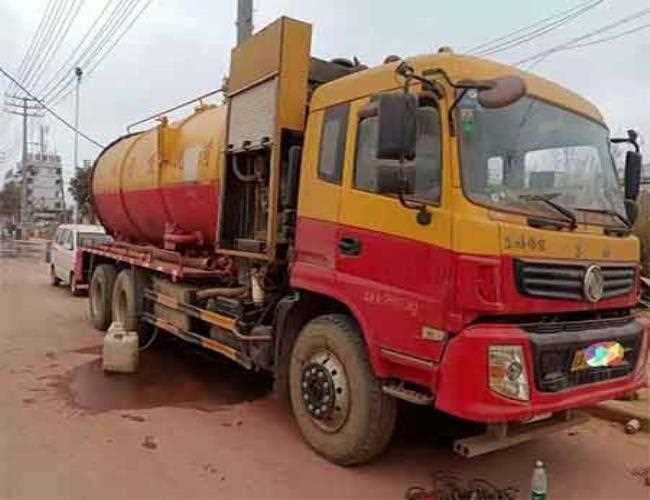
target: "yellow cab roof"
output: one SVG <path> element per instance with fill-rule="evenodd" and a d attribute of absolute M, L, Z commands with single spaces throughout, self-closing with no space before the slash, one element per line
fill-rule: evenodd
<path fill-rule="evenodd" d="M 581 114 L 604 124 L 603 116 L 592 103 L 578 95 L 550 81 L 530 73 L 520 70 L 515 67 L 476 57 L 445 52 L 418 56 L 405 59 L 419 75 L 424 71 L 437 68 L 443 69 L 449 76 L 452 81 L 488 79 L 509 75 L 519 75 L 526 81 L 527 94 Z M 333 81 L 318 88 L 311 99 L 311 109 L 315 110 L 364 97 L 401 86 L 403 80 L 395 74 L 395 69 L 400 63 L 399 61 L 370 68 Z"/>

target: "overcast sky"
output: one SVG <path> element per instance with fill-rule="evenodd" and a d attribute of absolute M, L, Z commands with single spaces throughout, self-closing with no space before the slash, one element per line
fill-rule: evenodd
<path fill-rule="evenodd" d="M 82 85 L 81 129 L 105 145 L 123 132 L 125 125 L 158 110 L 219 86 L 228 66 L 229 51 L 234 42 L 236 0 L 153 0 L 151 5 L 111 54 Z M 579 3 L 585 0 L 511 0 L 438 2 L 419 0 L 397 2 L 361 0 L 255 0 L 254 27 L 259 29 L 282 14 L 313 23 L 312 55 L 325 58 L 357 56 L 364 64 L 377 65 L 387 54 L 412 55 L 434 51 L 441 46 L 450 46 L 457 51 L 496 37 Z M 535 66 L 534 72 L 560 83 L 592 100 L 601 109 L 615 134 L 633 126 L 650 137 L 650 29 L 606 44 L 554 54 Z M 0 65 L 12 72 L 16 71 L 47 4 L 47 0 L 0 0 Z M 650 0 L 606 0 L 594 10 L 556 31 L 519 48 L 495 55 L 496 60 L 512 62 L 649 6 Z M 88 28 L 104 4 L 105 0 L 86 0 L 57 57 L 53 58 L 50 71 L 58 67 Z M 57 125 L 53 127 L 51 141 L 71 168 L 73 135 Z M 12 144 L 16 133 L 10 115 L 0 112 L 0 150 Z M 80 158 L 94 158 L 99 150 L 82 140 Z M 72 121 L 72 101 L 71 96 L 56 109 Z M 0 164 L 0 173 L 12 166 L 14 161 Z M 650 22 L 649 15 L 627 28 Z M 7 87 L 0 75 L 0 92 Z"/>

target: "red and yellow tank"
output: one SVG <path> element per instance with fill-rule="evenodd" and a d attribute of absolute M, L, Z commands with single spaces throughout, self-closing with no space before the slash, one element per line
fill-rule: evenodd
<path fill-rule="evenodd" d="M 212 246 L 215 240 L 218 210 L 218 190 L 226 121 L 226 106 L 199 106 L 193 114 L 178 122 L 168 123 L 164 118 L 159 126 L 143 132 L 122 137 L 106 148 L 97 160 L 94 168 L 91 189 L 95 210 L 101 222 L 113 236 L 123 241 L 163 246 L 165 234 L 171 232 L 196 235 L 198 246 Z"/>

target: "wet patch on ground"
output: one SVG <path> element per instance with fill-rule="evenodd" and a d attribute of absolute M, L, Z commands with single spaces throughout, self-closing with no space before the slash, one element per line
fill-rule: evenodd
<path fill-rule="evenodd" d="M 81 354 L 101 355 L 102 353 L 102 346 L 100 345 L 94 345 L 96 346 L 91 346 L 74 350 L 70 352 L 73 352 Z"/>
<path fill-rule="evenodd" d="M 59 378 L 57 384 L 66 399 L 73 405 L 94 414 L 114 410 L 135 410 L 168 406 L 190 408 L 209 412 L 226 410 L 232 405 L 265 397 L 270 393 L 272 386 L 270 377 L 249 372 L 223 359 L 202 355 L 177 343 L 162 342 L 141 353 L 138 372 L 134 374 L 109 374 L 102 371 L 101 356 L 74 368 Z"/>

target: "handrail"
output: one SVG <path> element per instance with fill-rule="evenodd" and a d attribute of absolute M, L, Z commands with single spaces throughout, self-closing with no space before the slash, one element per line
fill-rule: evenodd
<path fill-rule="evenodd" d="M 197 97 L 183 102 L 173 107 L 164 110 L 154 114 L 136 122 L 129 124 L 126 129 L 128 133 L 130 133 L 130 129 L 135 126 L 144 123 L 181 108 L 193 103 L 197 101 L 200 101 L 208 97 L 224 91 L 224 88 L 220 88 L 201 95 Z"/>

